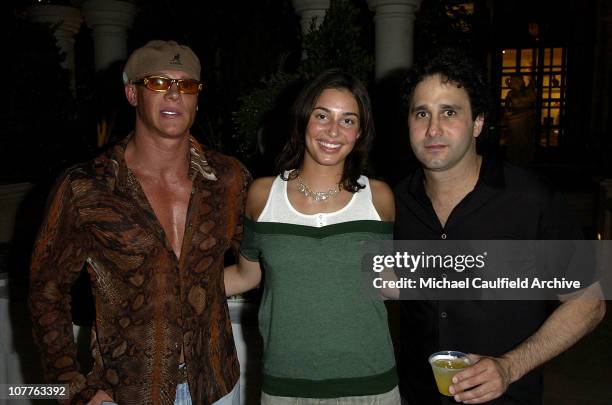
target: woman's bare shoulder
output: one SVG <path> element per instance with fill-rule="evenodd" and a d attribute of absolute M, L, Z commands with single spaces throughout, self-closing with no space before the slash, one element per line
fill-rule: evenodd
<path fill-rule="evenodd" d="M 255 220 L 259 217 L 265 206 L 273 183 L 276 177 L 271 176 L 269 177 L 264 177 L 256 179 L 251 185 L 248 192 L 246 208 L 246 214 L 248 218 Z"/>
<path fill-rule="evenodd" d="M 386 183 L 380 180 L 370 179 L 369 181 L 372 194 L 372 200 L 375 208 L 383 221 L 394 221 L 395 217 L 395 211 L 394 196 L 392 191 Z"/>

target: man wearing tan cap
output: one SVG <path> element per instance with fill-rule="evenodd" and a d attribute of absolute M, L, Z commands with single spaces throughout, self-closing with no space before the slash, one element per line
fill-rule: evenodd
<path fill-rule="evenodd" d="M 172 41 L 151 41 L 130 55 L 124 70 L 125 97 L 136 110 L 135 130 L 122 141 L 94 160 L 68 169 L 58 182 L 49 202 L 47 215 L 35 246 L 31 267 L 30 304 L 35 336 L 41 350 L 44 372 L 48 382 L 68 385 L 69 403 L 88 404 L 115 403 L 122 404 L 239 404 L 239 369 L 224 290 L 222 269 L 225 250 L 237 247 L 242 234 L 242 214 L 250 175 L 237 160 L 202 148 L 189 132 L 196 115 L 198 94 L 201 89 L 199 59 L 189 48 Z M 91 351 L 94 361 L 92 371 L 81 370 L 77 361 L 70 312 L 70 288 L 85 263 L 90 276 L 96 307 L 95 325 L 92 329 Z"/>

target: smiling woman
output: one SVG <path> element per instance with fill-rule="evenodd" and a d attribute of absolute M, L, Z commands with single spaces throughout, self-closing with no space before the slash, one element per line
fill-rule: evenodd
<path fill-rule="evenodd" d="M 233 295 L 255 287 L 266 273 L 263 296 L 259 311 L 259 328 L 264 341 L 264 359 L 262 404 L 316 403 L 331 404 L 348 397 L 353 404 L 377 403 L 399 404 L 393 349 L 388 329 L 386 310 L 382 301 L 366 296 L 361 290 L 361 240 L 390 239 L 394 212 L 393 195 L 386 184 L 361 175 L 374 134 L 368 94 L 362 84 L 352 76 L 337 70 L 330 70 L 318 76 L 304 88 L 293 106 L 293 132 L 279 159 L 279 176 L 259 179 L 253 183 L 248 194 L 244 237 L 238 266 L 227 267 L 225 274 L 226 294 Z"/>
<path fill-rule="evenodd" d="M 363 188 L 357 181 L 363 170 L 374 136 L 374 128 L 369 97 L 363 84 L 352 76 L 336 70 L 330 70 L 321 74 L 307 85 L 300 94 L 293 107 L 293 129 L 288 142 L 279 156 L 279 171 L 282 177 L 288 170 L 290 179 L 297 178 L 297 171 L 303 171 L 308 147 L 308 140 L 316 131 L 319 138 L 328 142 L 328 148 L 339 148 L 340 141 L 330 143 L 332 138 L 338 138 L 339 134 L 351 146 L 337 163 L 342 163 L 338 169 L 341 176 L 338 182 L 346 190 L 354 192 Z"/>
<path fill-rule="evenodd" d="M 316 105 L 310 117 L 305 136 L 306 150 L 303 166 L 314 163 L 327 166 L 343 165 L 347 156 L 352 150 L 360 134 L 359 121 L 359 110 L 356 100 L 348 90 L 325 89 L 318 98 Z"/>

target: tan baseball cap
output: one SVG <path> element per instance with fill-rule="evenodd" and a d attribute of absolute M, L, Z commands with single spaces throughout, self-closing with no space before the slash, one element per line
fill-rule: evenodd
<path fill-rule="evenodd" d="M 190 78 L 199 80 L 201 68 L 199 60 L 193 51 L 185 45 L 181 45 L 174 41 L 152 40 L 142 47 L 135 50 L 129 57 L 125 65 L 123 73 L 123 80 L 124 84 L 140 79 L 145 76 L 165 70 L 175 70 L 184 72 L 188 74 Z"/>

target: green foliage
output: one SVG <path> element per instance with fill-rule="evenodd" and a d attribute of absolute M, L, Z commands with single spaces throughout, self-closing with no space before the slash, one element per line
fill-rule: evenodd
<path fill-rule="evenodd" d="M 463 0 L 424 0 L 420 7 L 415 23 L 415 55 L 433 49 L 447 46 L 468 49 L 473 46 L 474 36 L 474 22 L 473 6 L 468 8 Z"/>
<path fill-rule="evenodd" d="M 240 154 L 247 158 L 256 155 L 258 143 L 267 113 L 274 109 L 282 93 L 291 86 L 301 81 L 310 79 L 327 69 L 334 67 L 343 69 L 355 75 L 367 83 L 372 72 L 375 58 L 364 49 L 361 29 L 360 12 L 349 0 L 332 0 L 329 8 L 324 19 L 318 27 L 312 22 L 309 31 L 302 39 L 302 49 L 307 57 L 301 61 L 295 72 L 286 72 L 282 66 L 273 74 L 269 78 L 263 79 L 260 86 L 239 99 L 240 108 L 233 113 L 233 122 L 236 129 L 235 136 L 238 140 Z"/>
<path fill-rule="evenodd" d="M 361 25 L 359 18 L 359 10 L 349 1 L 343 0 L 331 1 L 330 7 L 323 22 L 316 29 L 314 20 L 311 24 L 310 30 L 303 40 L 303 48 L 307 57 L 300 66 L 298 70 L 302 77 L 309 79 L 314 77 L 325 70 L 334 67 L 338 67 L 355 75 L 364 81 L 368 79 L 374 64 L 374 58 L 362 47 Z"/>
<path fill-rule="evenodd" d="M 240 142 L 239 143 L 239 153 L 244 156 L 249 156 L 256 152 L 257 135 L 261 128 L 266 113 L 273 109 L 276 100 L 279 95 L 289 84 L 299 80 L 299 75 L 295 73 L 289 73 L 278 71 L 269 78 L 262 80 L 262 86 L 254 90 L 250 93 L 239 98 L 241 108 L 233 113 L 233 119 Z"/>

